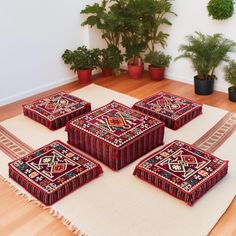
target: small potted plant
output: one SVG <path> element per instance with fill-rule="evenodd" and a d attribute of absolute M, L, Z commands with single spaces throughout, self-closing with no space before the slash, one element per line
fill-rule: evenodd
<path fill-rule="evenodd" d="M 135 44 L 130 41 L 130 43 L 123 44 L 124 48 L 125 46 L 126 51 L 125 55 L 128 67 L 128 73 L 131 79 L 138 79 L 141 75 L 144 69 L 144 65 L 143 60 L 140 54 L 143 50 L 143 48 L 141 44 Z"/>
<path fill-rule="evenodd" d="M 123 60 L 123 55 L 122 57 L 121 52 L 116 46 L 112 45 L 110 45 L 105 49 L 100 50 L 99 62 L 99 66 L 102 70 L 102 73 L 104 77 L 109 76 L 111 76 L 114 69 L 119 69 L 120 67 L 120 65 Z"/>
<path fill-rule="evenodd" d="M 72 51 L 67 49 L 63 54 L 62 57 L 65 63 L 70 65 L 70 69 L 77 73 L 78 77 L 80 83 L 85 84 L 86 84 L 90 83 L 91 75 L 93 69 L 97 67 L 98 63 L 99 55 L 99 49 L 89 49 L 88 50 L 86 46 L 82 46 L 75 49 L 77 50 Z"/>
<path fill-rule="evenodd" d="M 170 55 L 166 55 L 162 52 L 154 51 L 150 51 L 145 57 L 145 62 L 149 63 L 149 74 L 152 80 L 159 81 L 164 79 L 165 69 L 167 67 L 168 67 L 172 58 Z"/>
<path fill-rule="evenodd" d="M 236 62 L 234 61 L 230 61 L 228 65 L 224 68 L 225 76 L 226 77 L 224 77 L 226 81 L 232 85 L 232 86 L 228 88 L 228 92 L 229 100 L 233 102 L 236 102 Z"/>
<path fill-rule="evenodd" d="M 190 60 L 192 64 L 194 69 L 198 73 L 194 78 L 195 93 L 199 95 L 208 95 L 213 92 L 214 80 L 217 78 L 215 74 L 215 69 L 219 66 L 222 61 L 228 62 L 230 59 L 227 53 L 235 51 L 236 44 L 231 40 L 225 38 L 220 34 L 206 35 L 196 31 L 195 35 L 187 35 L 188 44 L 184 44 L 180 46 L 179 50 L 183 53 L 174 60 L 181 58 L 186 58 Z"/>

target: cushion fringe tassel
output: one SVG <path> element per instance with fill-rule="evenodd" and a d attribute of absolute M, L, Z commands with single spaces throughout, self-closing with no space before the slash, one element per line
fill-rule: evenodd
<path fill-rule="evenodd" d="M 228 165 L 225 165 L 220 171 L 219 173 L 213 175 L 210 179 L 199 186 L 199 187 L 196 191 L 190 192 L 189 193 L 175 186 L 162 178 L 158 178 L 158 177 L 152 174 L 139 169 L 136 167 L 132 175 L 136 175 L 141 179 L 155 186 L 177 198 L 184 201 L 189 205 L 191 206 L 192 205 L 203 195 L 226 175 L 228 171 Z"/>

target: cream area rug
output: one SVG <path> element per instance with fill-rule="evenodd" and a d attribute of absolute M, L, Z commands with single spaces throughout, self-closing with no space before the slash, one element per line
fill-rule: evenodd
<path fill-rule="evenodd" d="M 222 159 L 229 160 L 229 174 L 210 190 L 191 207 L 179 200 L 132 175 L 134 168 L 145 156 L 142 157 L 116 173 L 101 163 L 104 173 L 100 177 L 70 194 L 50 207 L 50 212 L 62 220 L 75 233 L 79 235 L 100 236 L 143 236 L 167 236 L 178 235 L 185 236 L 194 235 L 198 236 L 207 235 L 225 211 L 235 196 L 236 190 L 236 162 L 235 153 L 236 135 L 234 131 L 236 126 L 236 115 L 223 110 L 204 105 L 202 114 L 176 132 L 166 128 L 164 140 L 165 144 L 177 139 L 196 145 L 206 150 L 212 151 L 215 155 Z M 18 193 L 22 195 L 29 201 L 35 201 L 40 207 L 44 206 L 8 177 L 8 163 L 12 160 L 24 155 L 32 149 L 36 149 L 56 139 L 67 142 L 67 134 L 63 128 L 53 131 L 22 115 L 20 115 L 1 123 L 0 136 L 0 173 L 5 181 L 16 188 Z M 92 84 L 72 93 L 72 94 L 92 103 L 92 110 L 113 100 L 131 106 L 138 100 L 129 96 Z"/>

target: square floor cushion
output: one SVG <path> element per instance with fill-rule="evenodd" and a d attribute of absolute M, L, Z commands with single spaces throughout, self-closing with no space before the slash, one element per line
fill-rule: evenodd
<path fill-rule="evenodd" d="M 91 104 L 81 99 L 63 92 L 60 92 L 37 100 L 29 104 L 23 105 L 23 111 L 24 115 L 29 117 L 34 120 L 44 125 L 50 129 L 55 130 L 64 126 L 70 120 L 74 118 L 91 110 Z"/>
<path fill-rule="evenodd" d="M 104 106 L 72 120 L 73 121 L 68 122 L 66 129 L 68 133 L 68 143 L 83 150 L 104 163 L 113 169 L 118 170 L 160 145 L 163 144 L 164 128 L 164 123 L 155 118 L 138 111 L 132 109 L 122 104 L 115 101 L 113 101 Z"/>
<path fill-rule="evenodd" d="M 155 117 L 165 122 L 166 127 L 170 128 L 174 130 L 178 129 L 190 121 L 194 118 L 202 113 L 202 105 L 196 102 L 194 102 L 186 98 L 183 98 L 179 96 L 161 91 L 134 104 L 133 108 Z"/>
<path fill-rule="evenodd" d="M 134 171 L 134 175 L 136 175 L 143 180 L 165 191 L 175 197 L 184 201 L 190 205 L 194 204 L 196 200 L 197 200 L 219 181 L 227 174 L 228 168 L 228 162 L 220 159 L 211 154 L 199 149 L 198 148 L 181 141 L 176 140 L 171 143 L 163 147 L 162 149 L 146 158 L 137 165 Z"/>
<path fill-rule="evenodd" d="M 58 140 L 57 140 L 29 154 L 24 157 L 9 163 L 9 176 L 22 186 L 35 197 L 46 205 L 50 205 L 59 200 L 63 197 L 80 187 L 82 185 L 92 180 L 103 172 L 100 165 L 86 157 L 81 153 L 73 150 L 69 146 Z"/>

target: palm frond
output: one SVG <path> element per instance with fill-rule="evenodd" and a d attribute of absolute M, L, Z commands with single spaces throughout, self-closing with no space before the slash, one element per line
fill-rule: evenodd
<path fill-rule="evenodd" d="M 210 76 L 214 75 L 215 68 L 219 66 L 222 61 L 229 61 L 228 53 L 235 51 L 236 47 L 236 43 L 231 40 L 224 38 L 222 34 L 217 33 L 212 35 L 206 35 L 199 32 L 195 32 L 195 35 L 191 35 L 185 36 L 189 44 L 184 44 L 180 45 L 179 50 L 182 54 L 175 58 L 175 60 L 181 58 L 185 58 L 190 60 L 194 68 L 197 72 L 200 78 L 206 79 Z"/>

